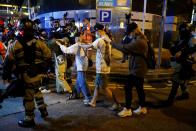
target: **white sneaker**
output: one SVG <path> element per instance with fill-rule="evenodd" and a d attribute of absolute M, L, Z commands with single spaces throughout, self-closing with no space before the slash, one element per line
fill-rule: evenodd
<path fill-rule="evenodd" d="M 123 117 L 132 116 L 132 112 L 131 109 L 128 109 L 124 107 L 122 111 L 118 113 L 118 116 Z"/>
<path fill-rule="evenodd" d="M 83 101 L 84 105 L 88 105 L 90 101 L 91 100 L 85 99 Z"/>
<path fill-rule="evenodd" d="M 140 107 L 138 108 L 137 109 L 133 111 L 133 114 L 139 115 L 142 114 L 147 114 L 147 108 L 145 107 L 138 106 Z"/>
<path fill-rule="evenodd" d="M 41 93 L 50 93 L 52 91 L 50 90 L 45 89 L 41 90 Z"/>

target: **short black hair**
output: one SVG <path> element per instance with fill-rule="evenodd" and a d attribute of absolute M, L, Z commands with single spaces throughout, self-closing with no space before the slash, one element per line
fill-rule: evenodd
<path fill-rule="evenodd" d="M 134 31 L 138 26 L 135 22 L 131 22 L 131 23 L 127 25 L 126 32 L 127 34 Z"/>
<path fill-rule="evenodd" d="M 96 23 L 96 26 L 95 24 L 94 29 L 95 31 L 99 30 L 103 30 L 104 29 L 104 25 L 100 24 L 101 23 Z"/>
<path fill-rule="evenodd" d="M 83 20 L 84 22 L 84 20 L 88 20 L 90 23 L 90 18 L 85 17 Z"/>
<path fill-rule="evenodd" d="M 73 19 L 70 20 L 71 23 L 75 23 L 75 20 Z"/>

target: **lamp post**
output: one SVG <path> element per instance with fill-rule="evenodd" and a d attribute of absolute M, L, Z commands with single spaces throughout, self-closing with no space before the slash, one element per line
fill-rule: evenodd
<path fill-rule="evenodd" d="M 145 16 L 146 12 L 147 0 L 144 0 L 143 14 L 142 17 L 143 17 L 142 20 L 142 31 L 144 34 L 145 26 Z"/>
<path fill-rule="evenodd" d="M 31 19 L 31 15 L 30 4 L 30 0 L 28 0 L 28 9 L 29 19 Z"/>
<path fill-rule="evenodd" d="M 158 59 L 158 66 L 157 64 L 158 70 L 160 68 L 161 64 L 161 55 L 163 43 L 164 34 L 165 24 L 166 17 L 167 5 L 167 1 L 169 0 L 163 0 L 163 4 L 162 17 L 161 23 L 160 38 L 159 46 Z"/>
<path fill-rule="evenodd" d="M 132 0 L 130 0 L 130 9 L 129 13 L 126 13 L 125 16 L 126 21 L 126 25 L 130 24 L 132 15 Z"/>

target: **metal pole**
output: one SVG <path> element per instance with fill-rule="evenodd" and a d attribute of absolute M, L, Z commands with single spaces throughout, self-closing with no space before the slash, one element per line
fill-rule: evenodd
<path fill-rule="evenodd" d="M 9 12 L 9 8 L 7 6 L 7 15 Z M 6 3 L 8 3 L 8 0 L 6 0 Z"/>
<path fill-rule="evenodd" d="M 131 17 L 132 19 L 132 0 L 130 0 L 130 16 L 131 14 L 130 18 L 130 22 L 132 22 Z"/>
<path fill-rule="evenodd" d="M 132 0 L 130 0 L 130 14 L 132 11 Z"/>
<path fill-rule="evenodd" d="M 29 19 L 31 19 L 31 15 L 30 6 L 30 0 L 28 0 L 28 9 Z"/>
<path fill-rule="evenodd" d="M 195 13 L 196 6 L 194 5 L 193 4 L 192 16 L 191 20 L 191 24 L 193 24 L 196 14 Z"/>
<path fill-rule="evenodd" d="M 99 0 L 96 0 L 96 21 L 97 23 L 99 18 L 98 17 L 98 4 Z"/>
<path fill-rule="evenodd" d="M 166 17 L 167 5 L 167 0 L 163 0 L 163 4 L 162 17 L 161 23 L 160 38 L 159 46 L 158 59 L 158 66 L 157 64 L 158 69 L 160 69 L 161 63 L 161 54 L 163 43 L 164 36 L 165 22 Z"/>
<path fill-rule="evenodd" d="M 145 16 L 146 12 L 147 0 L 144 0 L 144 2 L 143 13 L 142 18 L 143 16 L 142 21 L 143 19 L 142 24 L 142 31 L 144 34 L 145 26 Z"/>

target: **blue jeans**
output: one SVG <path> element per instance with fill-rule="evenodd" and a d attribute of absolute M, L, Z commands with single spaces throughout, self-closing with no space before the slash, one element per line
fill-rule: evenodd
<path fill-rule="evenodd" d="M 88 85 L 86 79 L 86 75 L 84 71 L 78 71 L 77 74 L 76 86 L 77 94 L 79 94 L 82 90 L 82 93 L 85 98 L 85 100 L 90 100 L 91 98 L 90 92 L 88 88 Z"/>
<path fill-rule="evenodd" d="M 107 74 L 96 73 L 95 86 L 95 88 L 101 89 L 99 88 L 105 89 L 107 87 L 108 83 L 108 79 Z"/>

